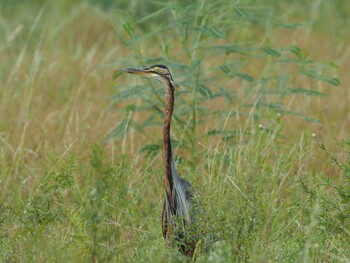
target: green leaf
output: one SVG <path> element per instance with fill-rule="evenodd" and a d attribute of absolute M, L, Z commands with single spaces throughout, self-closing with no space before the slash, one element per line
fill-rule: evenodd
<path fill-rule="evenodd" d="M 188 69 L 191 71 L 195 70 L 196 68 L 200 66 L 202 61 L 198 59 L 199 60 L 195 60 L 192 64 L 188 66 Z"/>
<path fill-rule="evenodd" d="M 143 129 L 142 126 L 141 126 L 132 120 L 130 119 L 126 119 L 125 117 L 119 124 L 119 125 L 110 132 L 103 141 L 104 142 L 105 142 L 117 136 L 123 138 L 127 133 L 130 128 L 131 127 L 143 134 L 145 134 Z"/>
<path fill-rule="evenodd" d="M 247 108 L 251 108 L 255 106 L 258 109 L 263 108 L 267 108 L 275 110 L 279 110 L 283 107 L 283 103 L 277 102 L 266 103 L 264 102 L 260 102 L 255 105 L 256 104 L 243 104 L 242 106 L 246 107 Z"/>
<path fill-rule="evenodd" d="M 293 46 L 289 46 L 285 48 L 282 49 L 285 50 L 289 52 L 290 52 L 296 56 L 301 59 L 303 57 L 301 48 L 300 48 L 297 46 L 291 45 Z"/>
<path fill-rule="evenodd" d="M 110 97 L 112 101 L 110 102 L 113 104 L 120 102 L 123 102 L 128 99 L 139 98 L 140 98 L 140 95 L 144 94 L 145 90 L 149 90 L 149 88 L 148 86 L 144 86 L 136 85 L 138 86 L 128 87 L 123 90 L 117 89 L 118 93 Z"/>
<path fill-rule="evenodd" d="M 214 98 L 214 96 L 210 89 L 204 85 L 200 84 L 199 85 L 198 90 L 200 94 L 207 98 L 212 99 Z"/>
<path fill-rule="evenodd" d="M 301 73 L 307 76 L 316 80 L 317 80 L 331 84 L 334 86 L 339 86 L 340 84 L 340 83 L 339 79 L 331 77 L 324 77 L 320 75 L 319 75 L 313 71 L 307 70 L 301 70 Z"/>
<path fill-rule="evenodd" d="M 232 76 L 232 70 L 226 65 L 223 65 L 219 66 L 219 69 L 223 71 L 226 75 Z"/>
<path fill-rule="evenodd" d="M 277 27 L 280 27 L 288 29 L 292 29 L 304 27 L 307 24 L 304 22 L 298 22 L 294 23 L 286 22 L 281 22 L 277 24 Z"/>
<path fill-rule="evenodd" d="M 233 53 L 247 53 L 252 50 L 252 48 L 244 47 L 241 46 L 237 44 L 230 44 L 228 45 L 220 45 L 212 46 L 209 48 L 216 49 L 221 49 L 225 50 L 226 54 Z"/>
<path fill-rule="evenodd" d="M 331 84 L 334 86 L 338 87 L 340 84 L 340 82 L 338 78 L 328 77 L 324 78 L 323 77 L 323 81 Z"/>
<path fill-rule="evenodd" d="M 232 104 L 236 96 L 236 91 L 235 91 L 231 89 L 226 88 L 228 87 L 222 86 L 220 84 L 219 88 L 220 92 L 222 95 L 226 100 L 230 104 Z"/>
<path fill-rule="evenodd" d="M 230 78 L 234 78 L 236 75 L 232 70 L 231 68 L 226 65 L 223 65 L 218 68 L 223 71 L 225 74 L 226 75 Z"/>
<path fill-rule="evenodd" d="M 135 122 L 131 119 L 130 118 L 129 123 L 130 127 L 134 128 L 135 130 L 143 134 L 144 134 L 144 132 L 143 127 Z"/>
<path fill-rule="evenodd" d="M 145 146 L 140 149 L 140 153 L 147 152 L 145 153 L 150 153 L 157 152 L 161 151 L 161 147 L 162 148 L 160 144 L 149 144 Z"/>
<path fill-rule="evenodd" d="M 213 130 L 208 131 L 207 134 L 211 136 L 216 135 L 221 135 L 226 131 L 222 130 L 213 129 Z"/>
<path fill-rule="evenodd" d="M 112 78 L 115 79 L 119 77 L 123 72 L 122 70 L 118 69 L 119 70 L 114 71 Z"/>
<path fill-rule="evenodd" d="M 158 117 L 158 114 L 150 114 L 148 118 L 146 118 L 146 120 L 142 123 L 142 127 L 147 127 L 156 125 L 156 122 L 158 121 L 154 120 Z"/>
<path fill-rule="evenodd" d="M 250 82 L 253 82 L 254 80 L 254 78 L 248 74 L 244 73 L 236 73 L 236 75 L 240 78 Z"/>
<path fill-rule="evenodd" d="M 327 94 L 312 90 L 308 89 L 298 88 L 289 88 L 288 91 L 289 93 L 296 94 L 303 94 L 309 96 L 316 96 L 323 97 L 328 96 Z"/>
<path fill-rule="evenodd" d="M 281 55 L 276 49 L 268 48 L 261 48 L 261 50 L 268 54 L 272 56 L 277 57 L 281 56 Z"/>
<path fill-rule="evenodd" d="M 240 134 L 240 132 L 235 130 L 230 131 L 214 129 L 207 132 L 208 136 L 222 136 L 223 140 L 226 141 L 227 141 Z"/>
<path fill-rule="evenodd" d="M 163 12 L 167 12 L 170 8 L 170 10 L 174 9 L 175 5 L 167 5 L 169 6 L 165 6 L 165 7 L 158 10 L 157 11 L 145 16 L 137 21 L 137 24 L 141 24 L 146 22 L 146 21 L 163 13 Z"/>
<path fill-rule="evenodd" d="M 123 28 L 126 33 L 130 36 L 133 36 L 134 34 L 134 26 L 128 21 L 127 21 L 123 24 Z"/>
<path fill-rule="evenodd" d="M 226 36 L 226 34 L 221 32 L 219 30 L 212 27 L 209 28 L 204 26 L 198 26 L 194 28 L 194 29 L 209 37 L 218 38 L 225 38 Z"/>
<path fill-rule="evenodd" d="M 242 9 L 238 7 L 235 7 L 234 9 L 237 14 L 241 17 L 248 20 L 249 19 L 249 15 Z"/>
<path fill-rule="evenodd" d="M 280 109 L 280 113 L 281 112 L 284 114 L 288 115 L 292 115 L 297 116 L 311 123 L 319 123 L 318 119 L 311 117 L 305 115 L 301 113 L 287 110 Z"/>
<path fill-rule="evenodd" d="M 224 33 L 213 27 L 212 28 L 211 26 L 210 31 L 214 36 L 216 38 L 225 38 L 227 35 Z"/>
<path fill-rule="evenodd" d="M 118 125 L 118 126 L 111 131 L 106 137 L 103 141 L 104 142 L 105 142 L 117 136 L 124 137 L 124 136 L 128 129 L 128 121 L 127 119 L 123 119 Z"/>

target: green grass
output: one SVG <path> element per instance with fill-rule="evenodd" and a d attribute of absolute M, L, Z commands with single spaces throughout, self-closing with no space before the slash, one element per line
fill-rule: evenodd
<path fill-rule="evenodd" d="M 0 2 L 0 82 L 0 262 L 191 262 L 175 249 L 166 248 L 161 232 L 161 212 L 164 194 L 161 153 L 161 132 L 164 91 L 158 83 L 122 75 L 118 68 L 163 63 L 169 66 L 177 85 L 172 137 L 179 174 L 191 182 L 206 212 L 199 215 L 197 228 L 201 235 L 197 251 L 197 262 L 348 262 L 350 258 L 350 202 L 349 159 L 350 155 L 348 105 L 350 93 L 346 88 L 349 56 L 347 28 L 350 5 L 342 1 L 321 1 L 286 3 L 272 1 L 229 1 L 219 4 L 214 1 L 189 2 L 173 1 L 167 3 L 136 1 L 22 1 Z"/>

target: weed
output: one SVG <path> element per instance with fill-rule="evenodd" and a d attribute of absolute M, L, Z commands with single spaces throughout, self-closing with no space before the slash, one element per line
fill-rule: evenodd
<path fill-rule="evenodd" d="M 164 194 L 160 139 L 165 93 L 156 83 L 123 77 L 117 69 L 129 66 L 145 66 L 159 62 L 170 66 L 176 87 L 175 112 L 172 127 L 172 138 L 179 174 L 191 182 L 201 202 L 196 205 L 200 212 L 193 230 L 200 237 L 195 253 L 197 262 L 349 262 L 349 142 L 345 140 L 349 131 L 348 112 L 349 89 L 335 88 L 348 81 L 348 5 L 346 1 L 257 1 L 173 1 L 164 3 L 145 1 L 13 1 L 0 1 L 0 59 L 0 262 L 190 262 L 177 249 L 166 247 L 161 232 L 161 211 Z M 341 154 L 336 141 L 343 141 L 343 150 Z"/>

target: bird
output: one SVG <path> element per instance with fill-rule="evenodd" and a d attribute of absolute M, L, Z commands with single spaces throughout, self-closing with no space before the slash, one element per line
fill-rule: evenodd
<path fill-rule="evenodd" d="M 193 258 L 198 238 L 195 233 L 194 229 L 189 228 L 194 225 L 195 219 L 193 190 L 191 184 L 185 179 L 179 176 L 176 168 L 171 141 L 170 132 L 172 116 L 174 108 L 174 96 L 175 88 L 172 76 L 167 66 L 159 64 L 147 67 L 131 68 L 122 68 L 124 72 L 159 80 L 164 84 L 166 92 L 163 127 L 162 147 L 162 151 L 164 175 L 165 195 L 162 214 L 162 231 L 164 239 L 169 246 L 174 245 L 179 247 L 180 252 L 189 257 Z"/>

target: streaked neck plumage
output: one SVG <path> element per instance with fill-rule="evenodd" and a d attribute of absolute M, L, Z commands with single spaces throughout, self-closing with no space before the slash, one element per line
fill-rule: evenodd
<path fill-rule="evenodd" d="M 164 182 L 166 189 L 166 193 L 170 202 L 170 208 L 174 215 L 175 213 L 175 209 L 174 202 L 172 196 L 174 184 L 174 179 L 172 169 L 176 169 L 171 165 L 173 160 L 171 142 L 170 134 L 171 122 L 174 104 L 174 86 L 171 80 L 167 78 L 164 82 L 166 86 L 166 92 L 165 111 L 163 127 L 163 149 L 164 171 Z"/>

